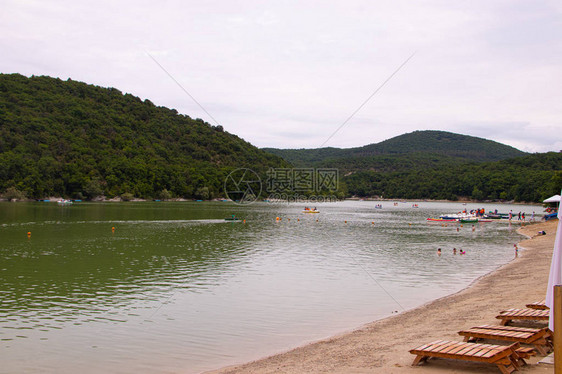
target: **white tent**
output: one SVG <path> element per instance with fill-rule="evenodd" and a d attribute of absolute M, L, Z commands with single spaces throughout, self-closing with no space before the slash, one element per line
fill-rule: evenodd
<path fill-rule="evenodd" d="M 545 304 L 550 308 L 552 317 L 554 304 L 553 300 L 554 296 L 554 285 L 562 285 L 562 213 L 559 208 L 558 213 L 558 218 L 559 220 L 555 240 L 551 265 L 549 278 Z M 553 326 L 554 318 L 549 318 L 549 327 L 551 331 L 555 331 Z M 559 198 L 556 201 L 560 202 L 560 195 L 555 195 Z M 551 197 L 544 202 L 553 198 Z"/>
<path fill-rule="evenodd" d="M 561 196 L 559 195 L 555 195 L 553 196 L 548 198 L 544 200 L 543 199 L 543 203 L 548 203 L 561 202 Z"/>

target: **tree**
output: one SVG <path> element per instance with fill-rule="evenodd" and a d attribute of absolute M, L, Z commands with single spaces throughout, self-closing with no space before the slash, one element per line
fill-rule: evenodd
<path fill-rule="evenodd" d="M 88 182 L 84 188 L 84 194 L 90 199 L 96 198 L 97 197 L 103 195 L 103 189 L 99 180 L 97 179 L 93 179 Z"/>
<path fill-rule="evenodd" d="M 16 200 L 25 200 L 27 195 L 23 192 L 14 187 L 10 187 L 8 188 L 7 188 L 3 195 L 5 196 L 3 197 L 9 201 Z"/>

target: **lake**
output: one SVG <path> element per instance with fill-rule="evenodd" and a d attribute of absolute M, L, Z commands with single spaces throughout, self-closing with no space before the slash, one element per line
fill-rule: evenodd
<path fill-rule="evenodd" d="M 515 232 L 519 225 L 498 222 L 457 225 L 428 224 L 425 218 L 477 208 L 507 212 L 543 213 L 540 206 L 525 205 L 418 202 L 419 208 L 412 208 L 412 202 L 382 202 L 383 209 L 374 209 L 381 202 L 347 201 L 317 204 L 320 214 L 302 214 L 304 204 L 257 203 L 249 205 L 219 202 L 77 203 L 68 207 L 50 203 L 0 203 L 0 349 L 1 372 L 114 373 L 196 373 L 254 359 L 339 333 L 458 291 L 514 257 L 513 244 L 523 238 Z M 223 220 L 233 214 L 246 220 L 240 223 Z M 463 256 L 451 254 L 454 247 L 468 252 Z M 436 248 L 442 248 L 443 254 L 438 258 Z"/>

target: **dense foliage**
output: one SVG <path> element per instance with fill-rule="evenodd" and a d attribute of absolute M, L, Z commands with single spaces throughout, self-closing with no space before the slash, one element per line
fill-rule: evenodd
<path fill-rule="evenodd" d="M 468 198 L 478 200 L 509 200 L 532 202 L 538 202 L 559 192 L 562 185 L 562 153 L 550 153 L 530 155 L 496 162 L 472 163 L 444 165 L 437 167 L 427 167 L 413 166 L 409 169 L 383 172 L 365 171 L 350 174 L 344 178 L 350 194 L 358 196 L 382 196 L 386 198 L 441 199 L 456 200 L 460 198 Z"/>
<path fill-rule="evenodd" d="M 156 106 L 148 100 L 142 100 L 130 94 L 124 94 L 114 88 L 104 88 L 70 80 L 66 81 L 43 76 L 28 78 L 18 74 L 0 74 L 0 192 L 24 193 L 31 198 L 58 196 L 77 198 L 92 198 L 99 195 L 152 198 L 182 197 L 206 199 L 221 196 L 226 175 L 235 168 L 249 167 L 262 174 L 270 167 L 288 166 L 286 162 L 253 146 L 236 136 L 225 132 L 221 126 L 212 126 L 202 120 L 178 114 L 176 110 Z"/>

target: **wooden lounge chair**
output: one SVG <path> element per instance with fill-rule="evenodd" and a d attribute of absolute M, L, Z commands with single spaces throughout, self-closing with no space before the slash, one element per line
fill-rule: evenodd
<path fill-rule="evenodd" d="M 471 361 L 495 364 L 503 374 L 509 374 L 518 369 L 521 364 L 525 364 L 524 359 L 532 355 L 532 348 L 526 349 L 521 349 L 518 342 L 508 346 L 448 341 L 439 340 L 410 350 L 410 353 L 416 356 L 411 366 L 415 366 L 426 361 L 430 358 L 444 358 Z"/>
<path fill-rule="evenodd" d="M 501 320 L 501 325 L 505 326 L 509 324 L 513 320 L 527 320 L 544 321 L 548 322 L 549 318 L 549 310 L 525 309 L 509 309 L 501 312 L 496 318 Z"/>
<path fill-rule="evenodd" d="M 479 339 L 490 339 L 497 340 L 514 341 L 526 344 L 533 345 L 536 351 L 544 357 L 552 347 L 551 340 L 551 331 L 547 328 L 538 329 L 530 328 L 505 326 L 489 325 L 482 325 L 465 330 L 459 331 L 459 335 L 464 336 L 465 342 L 475 342 Z"/>
<path fill-rule="evenodd" d="M 543 310 L 548 310 L 549 308 L 549 307 L 545 305 L 545 300 L 541 300 L 543 301 L 539 301 L 532 303 L 526 305 L 527 308 Z"/>

